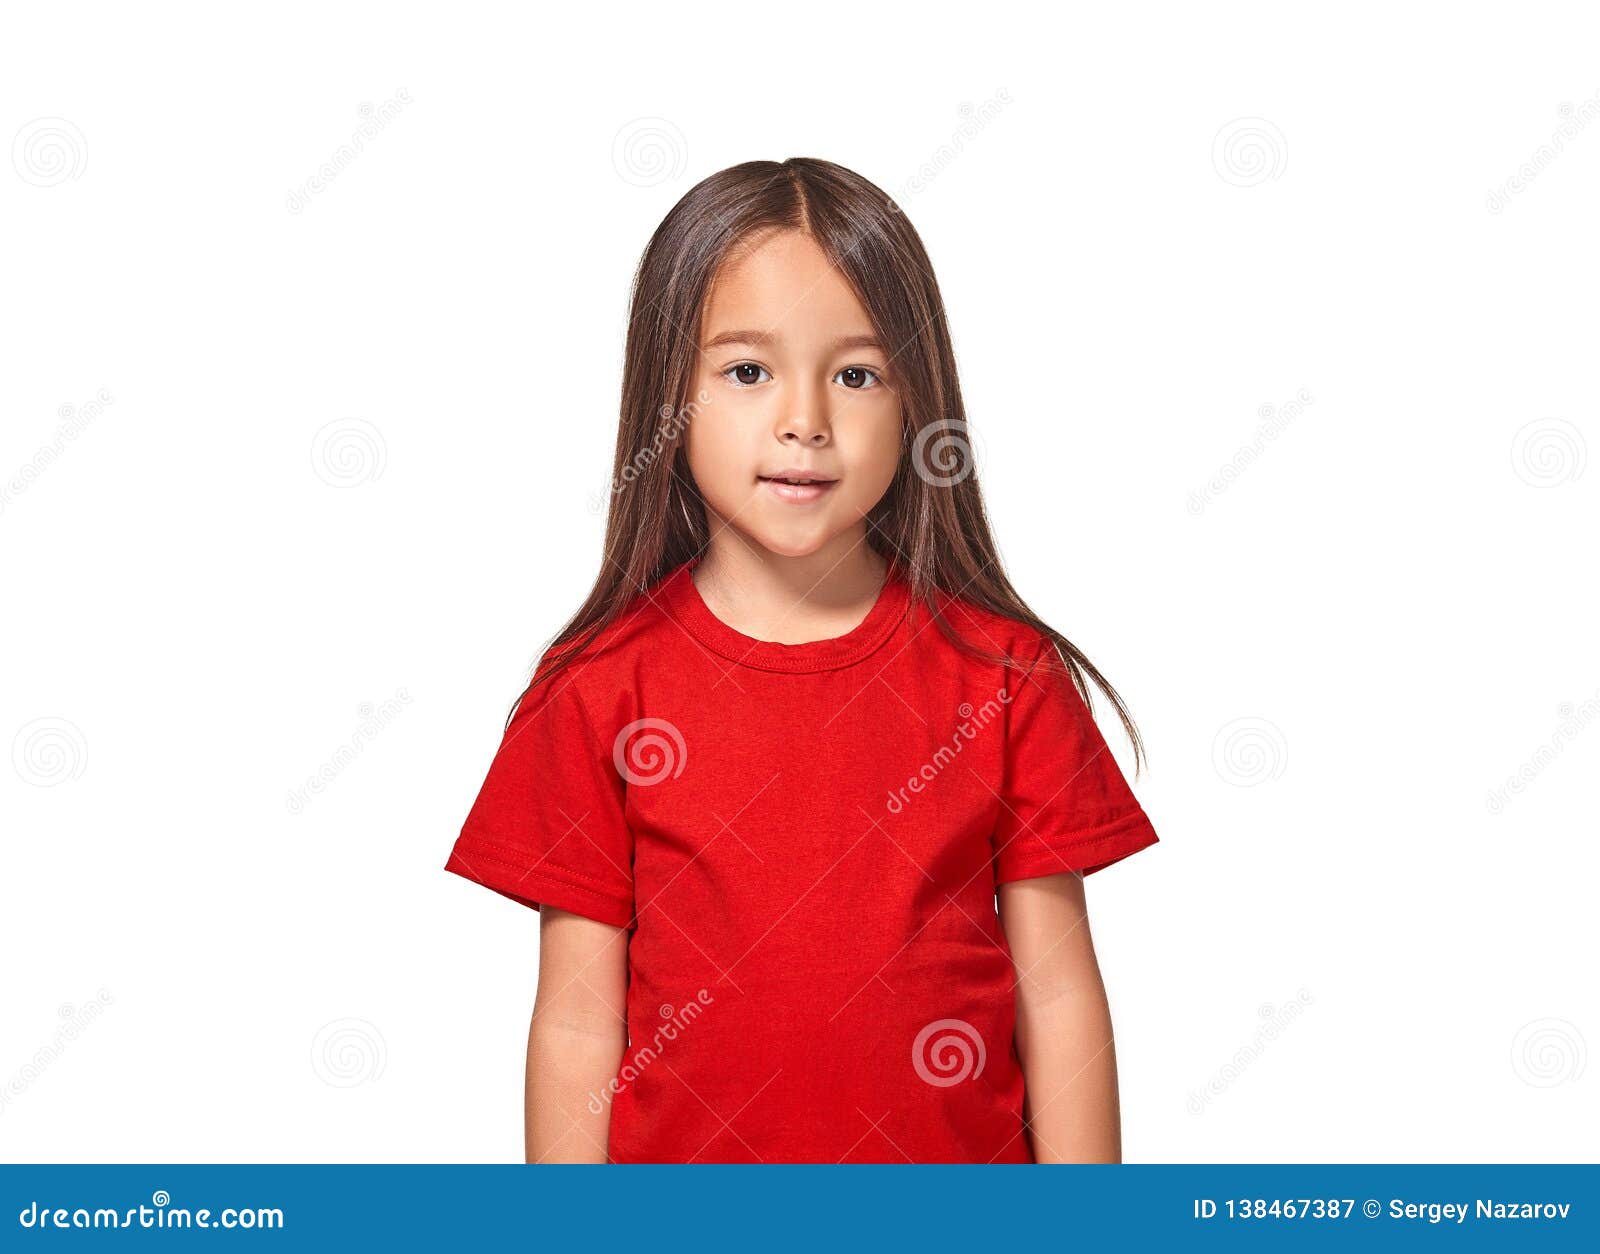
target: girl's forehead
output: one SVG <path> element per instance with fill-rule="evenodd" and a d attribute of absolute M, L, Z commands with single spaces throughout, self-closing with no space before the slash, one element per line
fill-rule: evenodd
<path fill-rule="evenodd" d="M 871 333 L 871 321 L 848 281 L 810 236 L 796 231 L 784 231 L 752 241 L 731 253 L 715 276 L 706 299 L 703 322 L 706 340 L 740 329 L 761 329 L 773 338 L 800 336 L 815 325 L 825 325 L 830 337 L 843 329 Z"/>

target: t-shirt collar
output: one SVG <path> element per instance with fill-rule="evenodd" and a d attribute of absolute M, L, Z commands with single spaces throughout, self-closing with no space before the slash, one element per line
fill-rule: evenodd
<path fill-rule="evenodd" d="M 884 645 L 902 620 L 910 603 L 910 590 L 897 561 L 891 557 L 885 580 L 871 609 L 858 625 L 839 637 L 794 644 L 757 640 L 727 625 L 710 610 L 690 576 L 698 557 L 683 563 L 668 576 L 662 586 L 662 601 L 680 626 L 717 654 L 734 662 L 758 669 L 796 673 L 837 669 L 858 663 Z"/>

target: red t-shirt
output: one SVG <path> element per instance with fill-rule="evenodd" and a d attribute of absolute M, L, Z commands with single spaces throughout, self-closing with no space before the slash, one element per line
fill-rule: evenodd
<path fill-rule="evenodd" d="M 1014 968 L 996 910 L 997 883 L 1073 870 L 1090 874 L 1158 840 L 1069 676 L 1033 666 L 1053 646 L 1036 630 L 940 593 L 947 620 L 978 648 L 1019 659 L 1016 668 L 970 659 L 949 643 L 894 567 L 867 618 L 843 637 L 795 645 L 754 640 L 714 617 L 682 565 L 633 602 L 584 658 L 527 697 L 510 725 L 445 868 L 534 908 L 543 903 L 629 929 L 628 1041 L 619 1078 L 589 1101 L 609 1108 L 611 1162 L 1028 1162 L 1032 1157 L 1023 1122 L 1023 1078 L 1015 1048 Z"/>

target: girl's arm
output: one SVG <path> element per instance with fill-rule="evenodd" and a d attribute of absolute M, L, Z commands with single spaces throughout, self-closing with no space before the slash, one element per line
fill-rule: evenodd
<path fill-rule="evenodd" d="M 538 993 L 529 1035 L 526 1081 L 526 1159 L 528 1163 L 606 1163 L 612 1080 L 617 1076 L 626 1046 L 626 930 L 543 905 L 541 909 Z"/>
<path fill-rule="evenodd" d="M 1082 876 L 1075 872 L 1006 882 L 999 887 L 999 912 L 1016 970 L 1017 1045 L 1025 1081 L 1025 1112 L 1037 1162 L 1116 1162 L 1121 1160 L 1120 1122 L 1115 1058 L 1109 1009 L 1089 930 Z"/>

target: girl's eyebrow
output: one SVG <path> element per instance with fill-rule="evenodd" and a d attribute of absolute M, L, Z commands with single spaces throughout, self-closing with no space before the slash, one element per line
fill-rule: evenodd
<path fill-rule="evenodd" d="M 770 332 L 751 330 L 730 330 L 715 335 L 703 345 L 703 350 L 708 351 L 719 346 L 735 344 L 757 347 L 764 347 L 776 344 L 780 337 Z M 882 348 L 873 334 L 857 334 L 837 337 L 830 347 L 833 352 L 848 348 Z"/>

